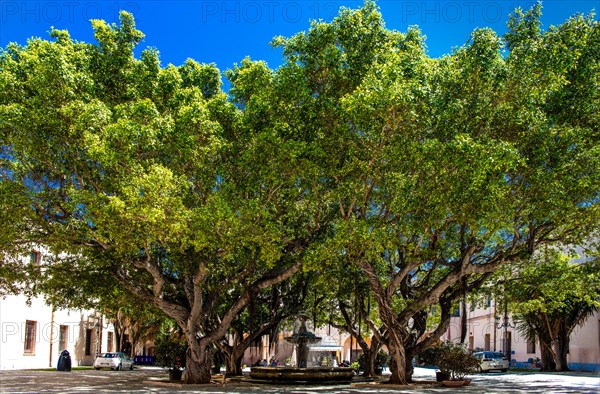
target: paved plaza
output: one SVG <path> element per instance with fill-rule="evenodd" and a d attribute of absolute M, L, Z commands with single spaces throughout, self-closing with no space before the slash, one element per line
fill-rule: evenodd
<path fill-rule="evenodd" d="M 425 383 L 434 380 L 434 370 L 416 367 L 414 380 L 424 382 L 410 387 L 388 387 L 379 384 L 370 386 L 365 384 L 341 385 L 330 386 L 326 385 L 287 385 L 261 384 L 247 381 L 222 383 L 216 383 L 208 385 L 191 385 L 171 384 L 166 382 L 167 373 L 158 368 L 140 367 L 133 371 L 85 370 L 74 370 L 70 372 L 13 370 L 9 371 L 0 371 L 0 393 L 191 393 L 255 393 L 318 394 L 333 393 L 337 394 L 366 393 L 499 393 L 600 393 L 600 376 L 592 374 L 557 374 L 523 373 L 516 372 L 481 374 L 473 375 L 471 385 L 457 389 L 447 388 Z"/>

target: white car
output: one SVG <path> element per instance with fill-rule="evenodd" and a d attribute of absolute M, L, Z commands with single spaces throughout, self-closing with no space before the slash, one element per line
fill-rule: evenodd
<path fill-rule="evenodd" d="M 94 367 L 97 371 L 102 368 L 109 368 L 115 370 L 120 370 L 125 369 L 134 370 L 134 362 L 130 357 L 125 354 L 121 352 L 112 352 L 110 353 L 104 353 L 97 357 L 94 363 Z"/>
<path fill-rule="evenodd" d="M 479 352 L 473 353 L 473 356 L 480 360 L 480 364 L 479 369 L 480 372 L 487 372 L 493 370 L 498 370 L 502 372 L 506 372 L 509 367 L 509 362 L 505 355 L 501 352 L 487 351 Z"/>

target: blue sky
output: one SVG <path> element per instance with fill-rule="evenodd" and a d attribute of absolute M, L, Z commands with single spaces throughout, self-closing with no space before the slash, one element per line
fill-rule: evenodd
<path fill-rule="evenodd" d="M 47 38 L 50 27 L 69 30 L 75 40 L 94 42 L 90 19 L 100 18 L 115 23 L 120 9 L 131 11 L 135 15 L 137 26 L 147 35 L 137 51 L 150 46 L 160 50 L 162 63 L 180 65 L 189 57 L 208 64 L 214 62 L 223 71 L 246 57 L 265 60 L 275 69 L 281 62 L 281 52 L 270 47 L 269 41 L 276 35 L 290 36 L 297 32 L 308 29 L 310 21 L 316 19 L 330 21 L 341 6 L 357 8 L 363 1 L 287 0 L 210 0 L 80 1 L 72 0 L 50 1 L 18 1 L 0 0 L 0 47 L 5 47 L 9 41 L 24 44 L 29 37 Z M 509 13 L 518 6 L 529 9 L 536 1 L 502 0 L 429 1 L 425 0 L 378 0 L 387 28 L 404 31 L 411 25 L 418 25 L 426 36 L 429 55 L 437 57 L 449 53 L 453 47 L 464 45 L 471 31 L 478 27 L 491 27 L 500 34 L 504 33 Z M 592 10 L 600 11 L 600 0 L 547 0 L 542 2 L 544 28 L 561 23 L 574 13 L 588 13 Z"/>

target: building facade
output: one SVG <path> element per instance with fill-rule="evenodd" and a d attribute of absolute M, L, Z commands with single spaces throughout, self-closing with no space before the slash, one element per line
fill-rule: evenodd
<path fill-rule="evenodd" d="M 509 357 L 512 367 L 528 368 L 536 366 L 536 362 L 541 358 L 540 346 L 539 341 L 530 341 L 523 337 L 515 328 L 512 316 L 495 304 L 495 300 L 491 299 L 482 307 L 472 307 L 464 311 L 460 308 L 453 316 L 449 327 L 442 339 L 456 342 L 460 342 L 461 336 L 461 314 L 467 312 L 467 332 L 465 343 L 469 350 L 481 349 L 486 350 L 500 351 Z M 600 371 L 600 313 L 596 313 L 575 329 L 571 336 L 568 357 L 568 365 L 570 369 L 582 371 Z"/>
<path fill-rule="evenodd" d="M 69 351 L 73 366 L 92 365 L 95 358 L 100 352 L 115 351 L 115 337 L 113 327 L 98 312 L 87 310 L 59 310 L 47 305 L 43 299 L 36 298 L 29 301 L 23 296 L 9 296 L 0 301 L 0 332 L 2 336 L 0 343 L 0 370 L 10 369 L 55 368 L 60 353 L 64 350 Z"/>
<path fill-rule="evenodd" d="M 114 328 L 99 312 L 91 310 L 68 310 L 55 308 L 46 304 L 43 298 L 35 298 L 29 299 L 22 295 L 14 295 L 0 298 L 0 370 L 23 369 L 55 368 L 60 354 L 63 350 L 67 350 L 71 355 L 72 366 L 92 365 L 95 358 L 100 352 L 114 351 L 116 347 Z M 39 251 L 32 251 L 29 257 L 29 263 L 42 264 L 43 253 Z"/>

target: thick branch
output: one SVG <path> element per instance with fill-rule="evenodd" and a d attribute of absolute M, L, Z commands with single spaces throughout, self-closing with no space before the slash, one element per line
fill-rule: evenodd
<path fill-rule="evenodd" d="M 298 272 L 301 267 L 301 261 L 299 260 L 292 265 L 278 274 L 272 276 L 264 277 L 258 280 L 253 284 L 249 286 L 246 290 L 238 299 L 227 311 L 224 315 L 218 327 L 206 337 L 206 341 L 214 341 L 224 336 L 238 314 L 249 302 L 255 294 L 264 289 L 281 282 L 289 278 L 293 275 Z"/>
<path fill-rule="evenodd" d="M 139 283 L 133 280 L 121 267 L 113 271 L 114 275 L 121 285 L 122 285 L 133 294 L 142 300 L 146 301 L 154 305 L 159 309 L 172 318 L 182 327 L 185 325 L 188 315 L 188 310 L 184 307 L 180 305 L 166 301 L 162 298 L 158 298 L 150 291 Z"/>
<path fill-rule="evenodd" d="M 206 278 L 208 270 L 206 264 L 200 260 L 196 274 L 193 279 L 193 301 L 191 305 L 190 317 L 188 323 L 188 329 L 193 332 L 195 332 L 198 330 L 197 323 L 202 313 L 203 307 L 203 294 L 201 285 Z"/>

